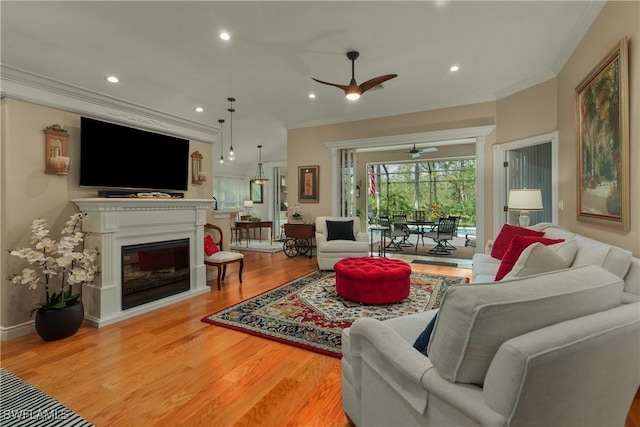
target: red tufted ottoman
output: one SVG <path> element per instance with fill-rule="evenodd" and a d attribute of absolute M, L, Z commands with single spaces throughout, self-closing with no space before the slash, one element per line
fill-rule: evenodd
<path fill-rule="evenodd" d="M 338 295 L 350 300 L 370 304 L 384 304 L 398 302 L 409 296 L 411 268 L 407 262 L 400 260 L 381 257 L 353 257 L 340 260 L 333 266 L 336 276 L 336 290 Z"/>

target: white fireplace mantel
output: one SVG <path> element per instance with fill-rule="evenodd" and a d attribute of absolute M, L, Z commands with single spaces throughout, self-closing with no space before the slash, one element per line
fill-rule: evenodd
<path fill-rule="evenodd" d="M 85 239 L 85 246 L 99 248 L 99 273 L 94 283 L 83 288 L 83 303 L 85 307 L 85 320 L 90 324 L 97 327 L 105 326 L 210 291 L 206 283 L 206 268 L 204 264 L 203 241 L 207 210 L 211 208 L 212 201 L 208 199 L 116 198 L 81 198 L 72 200 L 86 216 L 83 220 L 83 231 L 88 233 Z M 160 242 L 178 239 L 189 239 L 190 255 L 190 290 L 122 311 L 121 280 L 122 246 Z"/>

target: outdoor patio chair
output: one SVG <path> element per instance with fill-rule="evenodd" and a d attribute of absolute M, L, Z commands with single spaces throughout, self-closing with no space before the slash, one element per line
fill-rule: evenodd
<path fill-rule="evenodd" d="M 446 247 L 446 242 L 452 240 L 453 236 L 456 220 L 450 217 L 446 218 L 440 218 L 437 226 L 434 231 L 424 233 L 425 237 L 433 239 L 436 243 L 435 247 L 427 251 L 428 254 L 439 255 L 450 255 L 452 254 L 451 250 Z"/>

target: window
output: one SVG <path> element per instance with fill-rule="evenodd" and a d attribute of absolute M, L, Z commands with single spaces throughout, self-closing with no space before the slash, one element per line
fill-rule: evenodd
<path fill-rule="evenodd" d="M 213 177 L 213 195 L 217 201 L 218 209 L 241 209 L 242 199 L 243 180 L 239 178 L 221 177 Z"/>
<path fill-rule="evenodd" d="M 442 160 L 426 162 L 412 162 L 374 165 L 376 185 L 376 194 L 379 199 L 371 196 L 368 200 L 368 207 L 375 217 L 379 208 L 380 214 L 411 213 L 415 210 L 425 210 L 431 220 L 443 215 L 451 215 L 460 216 L 462 224 L 475 226 L 476 218 L 476 187 L 475 176 L 476 160 L 471 159 Z"/>

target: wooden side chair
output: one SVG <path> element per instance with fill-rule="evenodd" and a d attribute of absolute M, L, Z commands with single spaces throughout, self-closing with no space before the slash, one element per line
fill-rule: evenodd
<path fill-rule="evenodd" d="M 205 242 L 205 248 L 204 261 L 205 265 L 215 267 L 217 268 L 217 287 L 219 291 L 221 288 L 221 282 L 224 278 L 226 274 L 227 264 L 239 263 L 239 282 L 242 283 L 242 275 L 244 264 L 244 254 L 237 252 L 222 250 L 223 246 L 223 236 L 221 228 L 212 224 L 205 224 L 204 228 Z M 207 236 L 210 236 L 214 243 L 213 247 L 213 251 L 207 254 Z"/>

